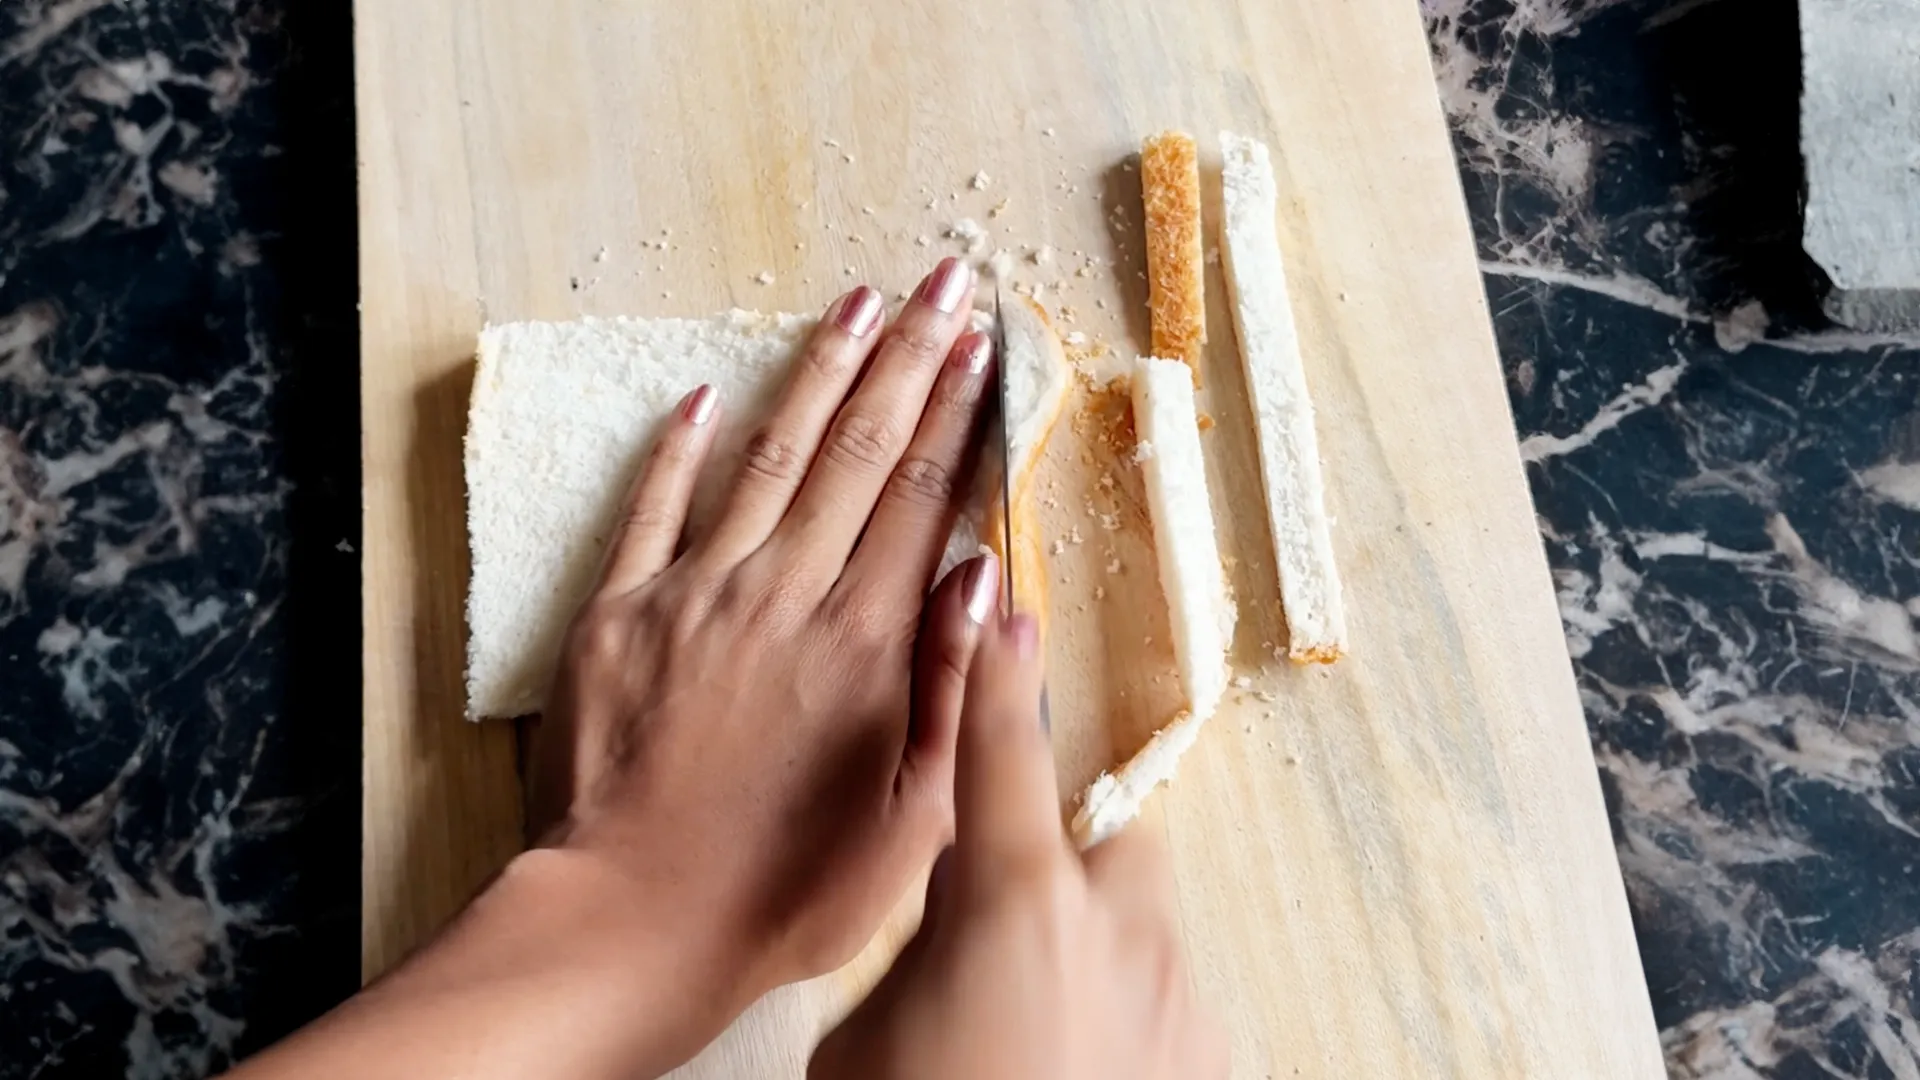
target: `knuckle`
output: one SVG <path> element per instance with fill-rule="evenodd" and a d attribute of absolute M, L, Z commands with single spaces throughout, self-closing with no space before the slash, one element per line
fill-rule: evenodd
<path fill-rule="evenodd" d="M 647 535 L 657 533 L 677 533 L 680 518 L 670 510 L 653 502 L 640 502 L 629 507 L 621 525 L 626 535 Z"/>
<path fill-rule="evenodd" d="M 888 419 L 871 413 L 858 412 L 844 415 L 835 428 L 827 449 L 829 459 L 838 465 L 872 470 L 882 468 L 889 464 L 897 452 L 899 437 L 898 427 Z"/>
<path fill-rule="evenodd" d="M 896 469 L 890 481 L 891 495 L 896 499 L 910 505 L 933 508 L 944 508 L 953 496 L 955 481 L 953 470 L 943 463 L 930 458 L 916 457 L 905 461 Z"/>
<path fill-rule="evenodd" d="M 833 380 L 842 379 L 856 366 L 861 358 L 860 352 L 841 343 L 827 340 L 817 340 L 814 344 L 806 350 L 802 361 L 807 373 Z"/>
<path fill-rule="evenodd" d="M 628 618 L 611 604 L 590 604 L 582 610 L 573 627 L 569 651 L 588 665 L 618 664 L 626 653 L 632 637 L 633 627 Z"/>
<path fill-rule="evenodd" d="M 846 640 L 855 642 L 901 638 L 911 631 L 912 619 L 901 614 L 895 605 L 885 603 L 881 598 L 859 590 L 853 590 L 838 596 L 833 602 L 828 616 Z"/>
<path fill-rule="evenodd" d="M 767 429 L 761 429 L 752 436 L 745 449 L 742 464 L 742 471 L 745 476 L 778 483 L 788 483 L 798 480 L 804 468 L 801 456 L 792 443 Z"/>
<path fill-rule="evenodd" d="M 894 342 L 897 349 L 917 365 L 927 365 L 942 362 L 950 341 L 933 325 L 916 321 L 901 326 L 895 331 Z"/>

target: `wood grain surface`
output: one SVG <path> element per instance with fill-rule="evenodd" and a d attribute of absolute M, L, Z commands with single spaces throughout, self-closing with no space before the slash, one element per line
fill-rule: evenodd
<path fill-rule="evenodd" d="M 464 545 L 460 443 L 475 334 L 486 320 L 706 313 L 729 306 L 814 311 L 857 281 L 908 290 L 938 255 L 961 248 L 945 231 L 967 217 L 1017 257 L 1046 244 L 1052 257 L 1020 264 L 1062 326 L 1128 355 L 1147 344 L 1137 175 L 1128 163 L 1143 134 L 1181 126 L 1200 140 L 1210 247 L 1216 240 L 1220 128 L 1269 141 L 1283 194 L 1278 217 L 1315 400 L 1352 633 L 1352 658 L 1330 669 L 1297 669 L 1271 655 L 1285 641 L 1235 346 L 1217 265 L 1209 267 L 1205 408 L 1215 511 L 1241 612 L 1234 662 L 1246 677 L 1143 823 L 1168 838 L 1198 991 L 1229 1023 L 1237 1077 L 1657 1077 L 1662 1068 L 1624 896 L 1521 466 L 1415 0 L 842 2 L 574 0 L 358 0 L 357 12 L 363 337 L 365 714 L 364 972 L 370 977 L 404 957 L 518 847 L 518 799 L 512 726 L 461 721 Z M 1051 688 L 1060 776 L 1069 791 L 1125 756 L 1173 712 L 1176 684 L 1136 475 L 1101 440 L 1118 404 L 1081 392 L 1040 473 L 1054 558 Z M 914 918 L 912 901 L 847 971 L 773 995 L 685 1071 L 690 1076 L 796 1076 L 814 1038 L 878 973 Z"/>

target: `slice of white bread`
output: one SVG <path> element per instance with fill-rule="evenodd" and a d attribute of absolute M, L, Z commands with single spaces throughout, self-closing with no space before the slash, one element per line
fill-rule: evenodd
<path fill-rule="evenodd" d="M 1228 656 L 1237 615 L 1227 590 L 1212 517 L 1190 370 L 1179 361 L 1143 357 L 1135 365 L 1131 386 L 1133 412 L 1163 591 L 1166 595 L 1177 665 L 1188 708 L 1115 773 L 1101 776 L 1087 791 L 1071 828 L 1082 846 L 1096 844 L 1138 814 L 1141 803 L 1153 789 L 1173 776 L 1178 761 L 1221 701 L 1229 679 Z"/>
<path fill-rule="evenodd" d="M 465 448 L 471 576 L 468 596 L 467 713 L 473 719 L 534 713 L 541 707 L 566 625 L 590 588 L 622 497 L 655 429 L 689 390 L 703 381 L 714 384 L 725 407 L 692 512 L 695 523 L 709 518 L 734 473 L 748 435 L 772 403 L 814 320 L 809 316 L 735 311 L 706 318 L 616 319 L 515 323 L 489 327 L 481 333 Z M 1030 433 L 1023 470 L 1037 460 L 1065 392 L 1066 372 L 1059 345 L 1036 313 L 1043 336 L 1014 330 L 1033 323 L 1019 316 L 1009 319 L 1010 370 L 1031 372 L 1035 398 L 1018 402 L 1047 417 L 1044 424 L 1017 410 L 1015 429 Z M 969 558 L 978 547 L 977 529 L 964 515 L 950 548 Z"/>
<path fill-rule="evenodd" d="M 1224 213 L 1223 258 L 1250 403 L 1255 416 L 1260 467 L 1289 639 L 1289 656 L 1296 662 L 1333 663 L 1348 650 L 1345 614 L 1331 537 L 1314 419 L 1276 231 L 1277 188 L 1267 146 L 1256 140 L 1222 131 Z"/>

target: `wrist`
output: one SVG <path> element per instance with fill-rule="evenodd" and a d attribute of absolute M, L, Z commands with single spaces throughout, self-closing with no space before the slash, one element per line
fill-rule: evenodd
<path fill-rule="evenodd" d="M 574 1031 L 594 1033 L 574 1048 L 585 1060 L 620 1061 L 631 1074 L 656 1075 L 684 1062 L 720 1033 L 752 1001 L 750 983 L 714 943 L 686 928 L 687 914 L 658 911 L 646 887 L 590 851 L 538 847 L 516 856 L 433 948 L 461 958 L 444 967 L 423 956 L 447 981 L 459 983 L 511 970 L 539 995 L 539 1010 L 567 1016 Z"/>

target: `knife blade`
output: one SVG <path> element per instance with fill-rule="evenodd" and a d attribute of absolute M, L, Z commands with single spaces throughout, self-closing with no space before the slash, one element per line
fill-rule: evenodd
<path fill-rule="evenodd" d="M 1002 538 L 1002 603 L 1006 610 L 1012 611 L 1014 592 L 1012 536 L 1013 532 L 1011 495 L 1013 464 L 1010 423 L 1012 415 L 1007 378 L 1008 369 L 1005 324 L 1002 315 L 1002 299 L 1000 287 L 996 281 L 991 339 L 995 364 L 999 409 L 998 421 L 1001 456 L 1001 483 L 1000 487 Z"/>
<path fill-rule="evenodd" d="M 1002 298 L 1000 286 L 996 281 L 994 295 L 993 325 L 991 336 L 998 390 L 1001 457 L 1001 481 L 1003 606 L 1006 611 L 1014 610 L 1016 594 L 1012 492 L 1014 462 L 1011 425 L 1012 411 L 1009 390 L 1005 322 L 1002 316 Z M 1043 680 L 1038 704 L 1039 718 L 1043 731 L 1051 731 L 1050 696 Z"/>

